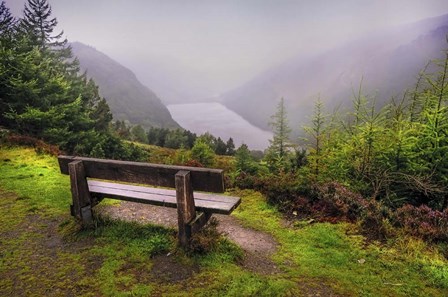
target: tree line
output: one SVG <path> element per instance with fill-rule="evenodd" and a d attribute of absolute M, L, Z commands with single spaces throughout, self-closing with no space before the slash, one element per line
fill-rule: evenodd
<path fill-rule="evenodd" d="M 174 149 L 192 149 L 198 139 L 207 144 L 214 153 L 218 155 L 224 155 L 233 156 L 235 153 L 235 146 L 232 136 L 225 143 L 220 137 L 216 137 L 208 132 L 198 136 L 197 134 L 185 129 L 170 129 L 166 128 L 152 127 L 147 131 L 140 125 L 129 125 L 124 121 L 117 120 L 111 124 L 111 128 L 120 138 L 147 144 Z"/>
<path fill-rule="evenodd" d="M 415 87 L 405 92 L 403 96 L 392 98 L 383 108 L 378 108 L 375 103 L 375 98 L 363 94 L 362 83 L 352 99 L 352 106 L 350 110 L 327 113 L 321 100 L 317 98 L 310 124 L 303 129 L 305 136 L 297 141 L 290 141 L 290 129 L 285 102 L 281 98 L 276 112 L 272 117 L 273 138 L 262 162 L 254 162 L 248 153 L 237 164 L 237 179 L 243 187 L 251 187 L 263 178 L 274 184 L 272 178 L 284 175 L 286 179 L 296 181 L 291 197 L 300 192 L 309 194 L 317 187 L 326 183 L 335 182 L 393 209 L 401 207 L 406 204 L 418 205 L 428 205 L 433 209 L 440 210 L 447 209 L 448 203 L 448 51 L 445 51 L 445 59 L 432 61 L 419 74 Z M 296 203 L 292 199 L 284 203 Z M 286 180 L 283 188 L 288 188 Z"/>

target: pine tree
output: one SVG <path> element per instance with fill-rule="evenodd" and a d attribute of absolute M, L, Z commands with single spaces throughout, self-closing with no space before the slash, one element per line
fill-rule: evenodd
<path fill-rule="evenodd" d="M 323 112 L 323 104 L 319 97 L 315 104 L 311 127 L 305 127 L 305 131 L 307 132 L 311 139 L 310 139 L 312 143 L 310 149 L 310 156 L 309 158 L 313 167 L 314 174 L 318 177 L 321 165 L 322 151 L 324 138 L 325 120 L 325 116 Z"/>
<path fill-rule="evenodd" d="M 254 161 L 252 156 L 251 155 L 247 145 L 243 143 L 235 152 L 236 168 L 242 172 L 244 172 L 250 174 L 255 174 L 257 169 Z"/>
<path fill-rule="evenodd" d="M 227 155 L 231 156 L 235 154 L 235 147 L 234 142 L 231 136 L 226 143 L 226 147 L 227 147 L 226 151 L 226 155 Z"/>
<path fill-rule="evenodd" d="M 186 138 L 187 140 L 184 147 L 189 149 L 193 147 L 195 142 L 197 138 L 197 135 L 188 130 L 184 130 L 183 134 Z"/>
<path fill-rule="evenodd" d="M 198 139 L 199 139 L 205 143 L 215 152 L 216 150 L 217 145 L 217 141 L 216 137 L 211 134 L 208 132 L 206 132 L 198 137 Z"/>
<path fill-rule="evenodd" d="M 128 139 L 128 141 L 131 137 L 130 127 L 128 126 L 124 120 L 117 120 L 112 124 L 112 128 L 117 136 L 122 139 Z"/>
<path fill-rule="evenodd" d="M 7 38 L 12 32 L 14 28 L 15 20 L 13 16 L 12 16 L 8 7 L 6 7 L 5 3 L 3 0 L 0 4 L 0 33 L 1 39 Z"/>
<path fill-rule="evenodd" d="M 95 121 L 95 130 L 99 132 L 109 132 L 109 125 L 113 118 L 110 108 L 105 99 L 100 97 L 98 92 L 98 88 L 91 79 L 85 87 L 81 92 L 81 96 L 84 103 L 90 111 L 90 118 Z M 93 87 L 95 91 L 93 94 L 89 94 L 89 88 Z"/>
<path fill-rule="evenodd" d="M 219 155 L 225 155 L 227 151 L 227 147 L 225 142 L 219 137 L 216 139 L 215 148 L 215 153 Z"/>
<path fill-rule="evenodd" d="M 21 22 L 21 27 L 29 36 L 33 44 L 37 46 L 41 49 L 54 48 L 52 49 L 64 48 L 67 43 L 66 39 L 60 41 L 63 34 L 63 30 L 59 34 L 53 35 L 53 32 L 58 23 L 56 18 L 51 18 L 52 10 L 47 0 L 28 0 L 24 9 L 24 16 Z"/>
<path fill-rule="evenodd" d="M 88 79 L 85 73 L 80 76 L 76 70 L 77 66 L 76 61 L 67 63 L 65 61 L 53 62 L 59 66 L 52 69 L 59 69 L 65 81 L 69 82 L 69 87 L 65 95 L 66 101 L 70 102 L 72 98 L 80 97 L 83 110 L 83 112 L 86 112 L 94 123 L 94 131 L 101 132 L 109 133 L 109 126 L 113 118 L 109 107 L 106 100 L 100 96 L 98 87 L 92 79 Z"/>
<path fill-rule="evenodd" d="M 438 69 L 436 73 L 425 75 L 428 86 L 419 93 L 422 100 L 423 104 L 419 122 L 421 130 L 415 150 L 418 156 L 417 160 L 422 166 L 420 173 L 430 177 L 434 184 L 437 185 L 438 194 L 433 190 L 432 196 L 428 195 L 425 202 L 442 209 L 448 207 L 448 191 L 446 186 L 448 183 L 448 158 L 447 160 L 448 145 L 448 51 L 445 51 L 445 60 L 434 62 Z M 429 192 L 425 189 L 425 195 Z"/>
<path fill-rule="evenodd" d="M 145 131 L 141 125 L 136 125 L 131 128 L 131 138 L 134 142 L 135 141 L 142 143 L 146 143 L 148 142 L 147 135 Z"/>
<path fill-rule="evenodd" d="M 181 129 L 170 130 L 166 137 L 165 142 L 165 147 L 171 148 L 175 149 L 184 148 L 188 145 L 188 139 L 187 135 L 185 135 L 183 130 Z"/>
<path fill-rule="evenodd" d="M 272 121 L 269 123 L 273 130 L 274 135 L 272 140 L 270 140 L 270 144 L 269 151 L 275 155 L 275 156 L 280 158 L 284 158 L 286 154 L 289 141 L 289 136 L 291 132 L 288 122 L 286 109 L 284 104 L 284 100 L 282 97 L 277 107 L 277 112 L 271 117 Z"/>

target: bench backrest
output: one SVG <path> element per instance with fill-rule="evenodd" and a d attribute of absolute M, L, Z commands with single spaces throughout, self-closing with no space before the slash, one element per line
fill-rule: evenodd
<path fill-rule="evenodd" d="M 58 158 L 61 173 L 69 175 L 68 163 L 79 160 L 83 162 L 86 177 L 108 180 L 152 185 L 157 186 L 175 188 L 175 176 L 177 172 L 184 170 L 190 172 L 193 190 L 209 192 L 222 193 L 225 191 L 223 176 L 223 170 L 219 169 L 200 168 L 194 167 L 165 165 L 140 162 L 136 162 L 112 160 L 108 160 L 92 158 L 68 156 L 60 155 Z"/>

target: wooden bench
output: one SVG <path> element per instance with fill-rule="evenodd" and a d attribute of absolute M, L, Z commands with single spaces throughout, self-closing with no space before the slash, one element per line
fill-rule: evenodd
<path fill-rule="evenodd" d="M 210 218 L 213 213 L 229 214 L 240 204 L 241 198 L 214 194 L 224 192 L 223 171 L 219 169 L 214 169 L 164 165 L 139 162 L 132 162 L 68 156 L 58 156 L 61 173 L 70 175 L 72 199 L 71 214 L 80 220 L 85 225 L 91 225 L 93 221 L 92 216 L 92 207 L 99 203 L 103 198 L 110 198 L 148 204 L 177 208 L 179 229 L 178 238 L 180 245 L 184 247 L 188 246 L 192 234 L 204 226 Z M 118 182 L 134 183 L 139 185 L 122 184 Z M 141 185 L 149 185 L 166 188 L 156 188 Z M 212 193 L 192 192 L 194 191 L 212 192 Z"/>

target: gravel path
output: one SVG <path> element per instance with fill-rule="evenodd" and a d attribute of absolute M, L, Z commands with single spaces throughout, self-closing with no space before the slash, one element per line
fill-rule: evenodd
<path fill-rule="evenodd" d="M 280 272 L 279 268 L 275 265 L 270 258 L 273 253 L 277 250 L 277 243 L 272 236 L 266 233 L 243 227 L 235 217 L 224 215 L 213 215 L 219 221 L 218 230 L 225 236 L 237 244 L 244 250 L 246 255 L 243 261 L 242 265 L 249 270 L 262 274 L 271 274 Z M 144 223 L 149 223 L 177 228 L 177 210 L 173 208 L 168 208 L 123 201 L 118 205 L 114 205 L 100 206 L 100 212 L 113 218 Z"/>

